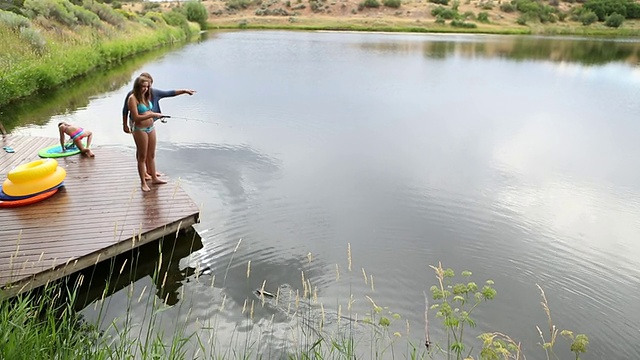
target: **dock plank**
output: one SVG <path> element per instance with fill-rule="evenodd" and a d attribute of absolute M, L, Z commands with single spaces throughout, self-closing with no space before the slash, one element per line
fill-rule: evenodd
<path fill-rule="evenodd" d="M 83 269 L 144 244 L 189 227 L 199 221 L 199 209 L 192 199 L 182 190 L 179 183 L 170 179 L 168 184 L 152 186 L 152 191 L 147 193 L 141 191 L 133 153 L 114 148 L 98 147 L 92 149 L 96 158 L 89 158 L 79 155 L 57 159 L 59 165 L 67 171 L 64 186 L 51 198 L 35 204 L 14 208 L 0 208 L 0 287 L 5 295 L 11 295 L 27 289 L 33 288 Z M 0 152 L 0 181 L 4 181 L 8 172 L 16 166 L 37 159 L 38 150 L 58 143 L 58 139 L 53 138 L 9 135 L 2 139 L 2 146 L 12 146 L 16 153 Z"/>

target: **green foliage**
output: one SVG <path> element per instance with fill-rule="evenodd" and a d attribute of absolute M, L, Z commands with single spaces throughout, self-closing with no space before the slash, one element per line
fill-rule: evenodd
<path fill-rule="evenodd" d="M 459 16 L 458 12 L 452 9 L 443 7 L 444 6 L 439 6 L 433 9 L 432 8 L 431 14 L 436 17 L 441 17 L 442 19 L 449 20 L 457 19 L 460 17 Z"/>
<path fill-rule="evenodd" d="M 583 12 L 582 13 L 579 17 L 579 21 L 584 25 L 589 25 L 597 21 L 599 17 L 592 11 L 588 10 Z"/>
<path fill-rule="evenodd" d="M 144 2 L 143 3 L 143 9 L 142 7 L 143 12 L 154 11 L 160 11 L 161 9 L 161 4 L 157 2 L 154 2 L 146 1 Z"/>
<path fill-rule="evenodd" d="M 377 0 L 364 0 L 362 3 L 363 6 L 367 8 L 377 8 L 380 6 L 380 2 Z"/>
<path fill-rule="evenodd" d="M 38 16 L 41 16 L 48 19 L 56 21 L 65 26 L 72 26 L 78 23 L 73 11 L 73 4 L 66 0 L 25 0 L 24 5 L 24 11 L 27 16 L 32 19 Z"/>
<path fill-rule="evenodd" d="M 527 19 L 528 20 L 535 20 L 539 21 L 543 23 L 554 22 L 557 20 L 557 15 L 556 15 L 559 11 L 555 8 L 534 0 L 513 0 L 512 3 L 515 7 L 515 9 L 519 11 L 526 16 L 525 23 Z"/>
<path fill-rule="evenodd" d="M 183 12 L 186 16 L 187 20 L 198 23 L 202 29 L 207 29 L 207 23 L 208 15 L 206 7 L 200 2 L 191 0 L 185 3 L 183 7 Z"/>
<path fill-rule="evenodd" d="M 584 9 L 589 10 L 596 14 L 599 21 L 604 21 L 606 17 L 614 13 L 620 14 L 626 17 L 627 13 L 627 5 L 631 2 L 628 0 L 588 0 L 583 4 Z"/>
<path fill-rule="evenodd" d="M 614 13 L 610 15 L 605 19 L 605 24 L 608 28 L 609 27 L 617 28 L 621 26 L 624 20 L 624 16 L 620 14 Z"/>
<path fill-rule="evenodd" d="M 489 23 L 489 14 L 486 12 L 480 12 L 477 17 L 477 20 L 480 22 L 485 23 Z"/>
<path fill-rule="evenodd" d="M 472 317 L 473 312 L 482 303 L 494 299 L 497 294 L 492 280 L 486 280 L 481 289 L 474 281 L 456 279 L 453 269 L 444 269 L 441 263 L 436 266 L 430 266 L 435 272 L 438 284 L 431 287 L 431 297 L 437 302 L 430 308 L 436 311 L 436 316 L 442 320 L 447 340 L 447 348 L 436 347 L 447 354 L 447 359 L 455 358 L 459 360 L 477 358 L 472 356 L 473 347 L 464 338 L 464 327 L 475 327 L 476 324 Z M 513 360 L 525 358 L 519 342 L 502 333 L 495 332 L 481 334 L 478 338 L 483 342 L 478 359 L 489 360 Z M 542 347 L 546 353 L 547 359 L 556 358 L 553 351 L 559 330 L 553 323 L 550 308 L 544 291 L 538 285 L 542 298 L 542 306 L 547 316 L 549 333 L 545 334 L 543 330 L 536 326 L 542 342 Z M 571 350 L 578 360 L 580 355 L 586 352 L 589 341 L 587 335 L 581 334 L 574 336 L 572 331 L 566 330 L 559 332 L 569 341 Z M 467 271 L 463 271 L 460 276 L 470 278 L 472 274 Z"/>
<path fill-rule="evenodd" d="M 99 16 L 85 8 L 77 5 L 73 5 L 72 9 L 74 14 L 78 20 L 79 24 L 92 26 L 96 28 L 102 28 L 102 23 Z"/>
<path fill-rule="evenodd" d="M 173 26 L 179 27 L 183 29 L 188 33 L 189 26 L 187 17 L 182 11 L 176 10 L 175 8 L 171 11 L 162 13 L 163 18 L 168 25 Z"/>
<path fill-rule="evenodd" d="M 4 25 L 13 30 L 20 30 L 20 28 L 27 28 L 31 26 L 31 23 L 28 18 L 8 11 L 0 10 L 0 24 Z"/>
<path fill-rule="evenodd" d="M 400 8 L 401 6 L 402 1 L 400 0 L 383 0 L 383 5 L 387 7 L 394 8 Z"/>
<path fill-rule="evenodd" d="M 432 299 L 437 302 L 430 307 L 437 311 L 437 317 L 441 318 L 447 335 L 447 345 L 446 349 L 454 353 L 457 359 L 461 359 L 466 356 L 465 350 L 467 347 L 464 342 L 464 330 L 466 326 L 475 327 L 476 321 L 471 317 L 475 309 L 484 301 L 493 300 L 496 295 L 496 291 L 492 286 L 494 282 L 487 280 L 481 290 L 474 281 L 456 282 L 454 270 L 443 268 L 440 263 L 437 267 L 429 266 L 434 270 L 439 284 L 430 288 Z M 470 271 L 463 271 L 462 276 L 468 279 L 471 275 Z"/>
<path fill-rule="evenodd" d="M 20 30 L 20 37 L 27 41 L 30 46 L 37 54 L 42 55 L 45 51 L 47 47 L 46 41 L 38 30 L 31 27 L 21 27 Z"/>
<path fill-rule="evenodd" d="M 447 5 L 449 4 L 449 0 L 429 0 L 429 2 L 442 5 Z"/>
<path fill-rule="evenodd" d="M 227 0 L 226 3 L 226 8 L 230 10 L 234 10 L 245 9 L 249 7 L 254 2 L 251 0 Z"/>
<path fill-rule="evenodd" d="M 514 6 L 510 3 L 505 2 L 500 5 L 500 10 L 504 12 L 509 13 L 513 12 L 516 10 Z"/>
<path fill-rule="evenodd" d="M 108 5 L 96 1 L 88 0 L 83 0 L 83 7 L 93 12 L 103 21 L 114 26 L 122 28 L 126 22 L 125 16 Z"/>
<path fill-rule="evenodd" d="M 87 326 L 75 312 L 70 304 L 61 304 L 58 300 L 67 289 L 50 287 L 42 297 L 34 294 L 20 295 L 12 301 L 6 300 L 0 300 L 0 358 L 5 359 L 25 360 L 37 359 L 65 359 L 92 358 L 92 346 L 99 335 L 95 328 Z"/>

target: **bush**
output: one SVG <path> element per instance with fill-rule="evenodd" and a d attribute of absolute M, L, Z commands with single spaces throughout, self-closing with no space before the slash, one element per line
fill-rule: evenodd
<path fill-rule="evenodd" d="M 450 0 L 429 0 L 429 2 L 442 5 L 448 5 L 449 1 Z"/>
<path fill-rule="evenodd" d="M 24 5 L 24 10 L 28 17 L 33 18 L 40 16 L 56 21 L 67 26 L 72 26 L 77 24 L 77 19 L 73 13 L 72 4 L 66 0 L 59 1 L 53 0 L 25 0 Z"/>
<path fill-rule="evenodd" d="M 614 13 L 610 15 L 605 19 L 605 24 L 608 28 L 609 27 L 617 28 L 621 26 L 624 20 L 624 16 L 620 14 Z"/>
<path fill-rule="evenodd" d="M 377 8 L 380 6 L 380 2 L 377 0 L 364 0 L 362 4 L 363 4 L 364 7 L 371 8 Z"/>
<path fill-rule="evenodd" d="M 399 8 L 401 5 L 401 0 L 383 0 L 383 2 L 384 6 L 392 8 Z"/>
<path fill-rule="evenodd" d="M 245 9 L 249 7 L 253 1 L 249 0 L 228 0 L 226 3 L 226 8 L 232 10 Z"/>
<path fill-rule="evenodd" d="M 172 11 L 166 12 L 162 14 L 165 21 L 168 25 L 182 28 L 187 33 L 189 33 L 189 26 L 187 17 L 181 12 L 174 9 Z"/>
<path fill-rule="evenodd" d="M 200 2 L 194 1 L 189 1 L 185 3 L 183 10 L 186 17 L 188 21 L 196 22 L 200 25 L 201 29 L 207 29 L 207 24 L 208 14 L 206 9 L 204 5 Z"/>
<path fill-rule="evenodd" d="M 480 22 L 485 23 L 489 23 L 489 14 L 486 12 L 480 12 L 477 17 L 477 20 Z"/>
<path fill-rule="evenodd" d="M 579 16 L 579 20 L 584 26 L 589 25 L 597 21 L 598 20 L 598 16 L 592 11 L 588 10 L 589 11 L 585 11 Z"/>
<path fill-rule="evenodd" d="M 43 54 L 46 49 L 47 43 L 43 36 L 35 29 L 31 27 L 21 27 L 20 30 L 20 36 L 28 42 L 30 46 L 34 49 L 37 54 Z"/>
<path fill-rule="evenodd" d="M 515 11 L 515 7 L 510 3 L 502 3 L 500 6 L 500 10 L 507 13 L 510 13 Z"/>
<path fill-rule="evenodd" d="M 451 22 L 451 26 L 461 28 L 477 28 L 477 25 L 473 23 L 470 23 L 458 20 L 452 20 Z"/>
<path fill-rule="evenodd" d="M 451 9 L 440 6 L 438 6 L 431 11 L 431 14 L 436 17 L 440 17 L 447 20 L 457 19 L 460 15 L 455 11 Z"/>
<path fill-rule="evenodd" d="M 585 9 L 590 10 L 597 15 L 598 21 L 604 21 L 606 17 L 614 13 L 620 14 L 626 17 L 627 15 L 627 4 L 630 4 L 631 2 L 627 0 L 588 0 L 583 6 Z"/>
<path fill-rule="evenodd" d="M 0 10 L 0 24 L 2 24 L 13 30 L 18 30 L 22 28 L 27 28 L 31 26 L 31 23 L 28 18 L 8 11 Z"/>
<path fill-rule="evenodd" d="M 73 5 L 73 12 L 80 24 L 92 26 L 96 28 L 102 28 L 102 23 L 99 17 L 94 13 L 82 7 L 77 5 Z"/>
<path fill-rule="evenodd" d="M 126 19 L 123 15 L 108 5 L 94 1 L 88 0 L 83 1 L 83 7 L 91 11 L 97 15 L 101 20 L 115 26 L 120 27 L 124 26 Z"/>

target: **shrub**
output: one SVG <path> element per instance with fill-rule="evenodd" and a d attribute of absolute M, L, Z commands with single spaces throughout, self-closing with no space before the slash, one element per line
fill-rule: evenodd
<path fill-rule="evenodd" d="M 383 0 L 383 2 L 384 6 L 392 8 L 399 8 L 401 5 L 401 0 Z"/>
<path fill-rule="evenodd" d="M 590 10 L 597 15 L 598 21 L 604 21 L 606 17 L 614 13 L 620 14 L 626 17 L 627 15 L 627 5 L 631 1 L 623 0 L 587 0 L 583 6 L 585 9 Z"/>
<path fill-rule="evenodd" d="M 124 26 L 126 19 L 122 14 L 115 10 L 110 6 L 96 1 L 86 0 L 83 3 L 83 7 L 91 11 L 97 15 L 101 20 L 115 26 L 120 27 Z"/>
<path fill-rule="evenodd" d="M 160 10 L 161 8 L 161 7 L 160 3 L 156 2 L 152 2 L 146 1 L 144 2 L 143 3 L 143 12 L 153 11 L 156 10 Z"/>
<path fill-rule="evenodd" d="M 485 23 L 489 23 L 489 14 L 486 12 L 480 12 L 477 17 L 477 20 L 480 22 Z"/>
<path fill-rule="evenodd" d="M 620 14 L 614 13 L 610 15 L 605 19 L 605 24 L 608 28 L 609 27 L 617 28 L 621 26 L 624 20 L 624 16 Z"/>
<path fill-rule="evenodd" d="M 510 13 L 515 11 L 515 7 L 510 3 L 502 3 L 500 6 L 500 10 L 507 13 Z"/>
<path fill-rule="evenodd" d="M 449 1 L 450 0 L 429 0 L 429 2 L 442 5 L 448 5 Z"/>
<path fill-rule="evenodd" d="M 183 10 L 186 17 L 188 21 L 196 22 L 200 25 L 201 29 L 207 29 L 207 24 L 208 14 L 206 9 L 204 5 L 200 2 L 193 1 L 189 1 L 185 3 Z"/>
<path fill-rule="evenodd" d="M 171 26 L 179 27 L 185 30 L 186 33 L 189 33 L 189 26 L 187 18 L 182 12 L 174 10 L 167 12 L 162 14 L 163 17 L 166 23 Z"/>
<path fill-rule="evenodd" d="M 20 36 L 28 42 L 30 46 L 34 49 L 37 54 L 43 54 L 46 49 L 47 43 L 43 36 L 41 35 L 39 31 L 31 27 L 20 27 Z"/>
<path fill-rule="evenodd" d="M 16 14 L 8 11 L 0 10 L 0 24 L 2 24 L 13 30 L 18 30 L 21 28 L 27 28 L 31 26 L 29 19 L 21 15 Z"/>
<path fill-rule="evenodd" d="M 436 17 L 440 16 L 444 19 L 449 20 L 455 19 L 459 17 L 459 14 L 455 11 L 451 9 L 440 6 L 438 6 L 432 10 L 431 14 Z"/>
<path fill-rule="evenodd" d="M 364 7 L 371 8 L 377 8 L 380 6 L 380 2 L 377 0 L 364 0 L 363 3 Z"/>
<path fill-rule="evenodd" d="M 72 4 L 66 0 L 59 1 L 53 0 L 25 0 L 24 5 L 24 9 L 27 16 L 33 19 L 37 16 L 42 16 L 46 18 L 54 20 L 64 25 L 69 26 L 77 24 L 77 19 L 74 15 L 72 10 L 73 4 Z"/>
<path fill-rule="evenodd" d="M 584 25 L 589 25 L 597 21 L 598 17 L 593 11 L 587 10 L 582 13 L 579 17 L 579 21 Z"/>
<path fill-rule="evenodd" d="M 88 10 L 83 7 L 77 5 L 73 5 L 73 12 L 80 24 L 92 26 L 96 28 L 102 28 L 102 23 L 98 15 Z"/>
<path fill-rule="evenodd" d="M 466 22 L 458 20 L 452 20 L 451 22 L 451 26 L 461 28 L 477 28 L 477 25 L 473 23 Z"/>
<path fill-rule="evenodd" d="M 251 5 L 252 1 L 250 0 L 228 0 L 226 3 L 226 8 L 231 10 L 244 9 L 248 8 Z"/>

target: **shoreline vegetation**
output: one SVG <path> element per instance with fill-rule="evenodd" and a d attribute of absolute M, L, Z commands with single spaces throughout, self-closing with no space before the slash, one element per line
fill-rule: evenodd
<path fill-rule="evenodd" d="M 203 30 L 248 29 L 267 29 L 425 33 L 477 33 L 482 34 L 635 37 L 640 35 L 640 4 L 633 0 L 372 0 L 219 0 L 150 2 L 146 1 L 122 2 L 111 0 L 10 0 L 0 4 L 0 108 L 16 100 L 53 88 L 103 67 L 109 67 L 137 54 L 162 46 L 191 40 Z"/>
<path fill-rule="evenodd" d="M 17 360 L 62 359 L 334 359 L 477 359 L 494 360 L 525 359 L 525 353 L 545 352 L 547 358 L 557 358 L 556 353 L 572 353 L 576 360 L 587 351 L 589 340 L 585 335 L 558 328 L 554 323 L 545 293 L 539 285 L 541 303 L 547 322 L 543 327 L 536 326 L 540 339 L 540 345 L 526 348 L 518 341 L 501 332 L 476 330 L 475 314 L 498 296 L 493 281 L 476 282 L 470 271 L 456 272 L 439 264 L 430 267 L 436 283 L 424 293 L 424 323 L 412 324 L 385 304 L 375 303 L 374 275 L 352 263 L 352 247 L 347 243 L 346 263 L 335 264 L 336 284 L 348 282 L 349 290 L 324 304 L 320 299 L 327 285 L 317 286 L 307 274 L 314 261 L 312 253 L 299 260 L 301 270 L 299 281 L 274 287 L 252 274 L 251 260 L 238 267 L 242 278 L 246 268 L 246 283 L 258 286 L 247 292 L 241 311 L 236 297 L 228 298 L 224 291 L 229 269 L 235 261 L 232 254 L 226 267 L 221 266 L 217 273 L 209 268 L 179 268 L 180 260 L 202 247 L 201 239 L 193 233 L 148 244 L 44 287 L 9 299 L 0 297 L 0 358 Z M 202 304 L 193 301 L 192 294 L 211 294 L 211 302 L 203 314 Z M 88 306 L 93 309 L 93 319 L 86 318 L 78 311 Z M 364 285 L 364 294 L 353 294 L 350 289 L 360 283 Z M 120 293 L 119 299 L 111 300 L 114 293 Z M 229 327 L 229 315 L 236 319 Z M 243 243 L 239 239 L 234 254 Z M 182 283 L 188 277 L 190 286 Z"/>

